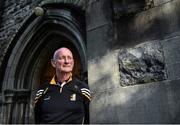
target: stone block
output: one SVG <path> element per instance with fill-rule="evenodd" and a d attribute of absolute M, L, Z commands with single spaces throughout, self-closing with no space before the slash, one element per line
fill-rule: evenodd
<path fill-rule="evenodd" d="M 166 87 L 167 93 L 167 101 L 166 101 L 168 105 L 168 112 L 170 115 L 171 119 L 172 120 L 168 122 L 171 123 L 180 123 L 180 105 L 179 107 L 180 101 L 180 95 L 179 97 L 180 89 L 180 83 L 179 85 L 180 80 L 178 79 L 176 80 L 172 80 L 166 83 L 167 85 L 167 89 Z"/>
<path fill-rule="evenodd" d="M 104 26 L 87 32 L 87 50 L 88 60 L 93 59 L 104 56 L 109 50 L 110 52 L 111 43 L 113 38 L 112 33 L 113 35 L 112 27 L 113 29 L 112 25 L 104 25 Z"/>
<path fill-rule="evenodd" d="M 179 79 L 180 77 L 179 73 L 180 75 L 180 66 L 179 68 L 180 62 L 179 63 L 175 63 L 171 65 L 172 64 L 168 64 L 167 67 L 168 79 L 171 80 Z"/>
<path fill-rule="evenodd" d="M 117 54 L 119 54 L 115 51 L 112 51 L 105 55 L 105 56 L 94 59 L 89 60 L 88 63 L 88 82 L 90 87 L 93 92 L 102 91 L 106 91 L 106 90 L 114 88 L 119 87 L 119 69 L 117 59 Z"/>
<path fill-rule="evenodd" d="M 120 77 L 120 83 L 123 87 L 124 86 L 139 84 L 148 83 L 153 82 L 162 81 L 166 79 L 166 74 L 164 58 L 163 54 L 163 50 L 161 45 L 158 41 L 154 41 L 152 42 L 148 42 L 141 44 L 138 45 L 132 48 L 122 49 L 120 51 L 118 57 L 119 61 Z"/>
<path fill-rule="evenodd" d="M 180 66 L 179 68 L 180 62 L 180 37 L 178 36 L 174 37 L 173 37 L 163 40 L 165 41 L 161 41 L 163 46 L 164 55 L 167 69 L 168 77 L 168 79 L 174 80 L 172 79 L 178 79 L 180 78 L 179 73 L 180 75 Z"/>
<path fill-rule="evenodd" d="M 162 41 L 161 42 L 163 46 L 163 49 L 166 63 L 168 64 L 166 65 L 170 65 L 180 62 L 180 32 L 179 35 L 169 38 L 166 39 Z"/>
<path fill-rule="evenodd" d="M 87 31 L 92 30 L 95 28 L 108 24 L 110 21 L 111 23 L 112 17 L 112 13 L 111 6 L 110 2 L 112 1 L 106 0 L 95 0 L 93 1 L 89 1 L 88 4 L 86 11 L 86 23 Z"/>

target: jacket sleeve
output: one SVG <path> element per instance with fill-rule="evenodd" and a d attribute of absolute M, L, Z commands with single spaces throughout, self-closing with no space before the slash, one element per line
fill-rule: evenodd
<path fill-rule="evenodd" d="M 48 87 L 45 86 L 45 83 L 44 85 L 39 87 L 38 91 L 36 93 L 34 100 L 34 113 L 35 123 L 38 124 L 41 122 L 41 105 L 43 96 L 47 91 Z"/>
<path fill-rule="evenodd" d="M 91 92 L 88 85 L 86 83 L 82 83 L 81 90 L 81 92 L 85 100 L 85 103 L 89 103 L 90 102 L 92 97 L 91 96 Z"/>
<path fill-rule="evenodd" d="M 91 92 L 88 85 L 86 83 L 82 83 L 81 90 L 82 96 L 83 94 L 84 101 L 85 115 L 84 123 L 87 124 L 89 124 L 89 104 L 91 100 L 92 96 L 91 97 Z"/>

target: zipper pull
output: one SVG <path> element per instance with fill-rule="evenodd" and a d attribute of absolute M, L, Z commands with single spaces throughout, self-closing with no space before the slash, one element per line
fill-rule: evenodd
<path fill-rule="evenodd" d="M 60 93 L 62 93 L 63 86 L 67 83 L 65 82 L 63 82 L 60 86 Z"/>
<path fill-rule="evenodd" d="M 62 87 L 60 87 L 60 93 L 62 93 Z"/>

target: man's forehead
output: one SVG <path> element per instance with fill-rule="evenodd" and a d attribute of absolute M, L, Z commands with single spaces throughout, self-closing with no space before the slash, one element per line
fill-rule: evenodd
<path fill-rule="evenodd" d="M 59 55 L 62 55 L 67 54 L 72 55 L 72 52 L 67 48 L 61 48 L 59 49 L 55 52 Z"/>

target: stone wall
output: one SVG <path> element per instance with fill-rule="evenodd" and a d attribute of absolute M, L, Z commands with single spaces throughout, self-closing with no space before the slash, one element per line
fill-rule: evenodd
<path fill-rule="evenodd" d="M 1 79 L 0 87 L 2 87 L 3 77 L 3 68 L 6 68 L 2 64 L 4 60 L 4 64 L 8 62 L 5 61 L 7 61 L 4 57 L 8 55 L 7 51 L 9 49 L 9 45 L 10 45 L 14 37 L 19 30 L 23 24 L 29 17 L 32 13 L 34 8 L 39 4 L 40 0 L 33 0 L 35 1 L 27 0 L 18 0 L 20 1 L 12 0 L 1 0 L 0 3 L 1 5 L 0 10 L 1 8 L 0 15 L 1 13 L 0 28 L 0 81 Z M 2 123 L 2 107 L 0 107 L 0 123 Z M 1 93 L 2 95 L 2 88 L 0 91 L 0 103 L 2 106 L 2 98 Z"/>
<path fill-rule="evenodd" d="M 178 0 L 155 1 L 151 7 L 147 9 L 145 8 L 129 14 L 124 14 L 114 17 L 113 12 L 109 10 L 113 8 L 112 2 L 102 0 L 98 1 L 95 1 L 88 6 L 87 11 L 87 33 L 88 67 L 89 85 L 93 92 L 93 99 L 90 108 L 90 118 L 91 123 L 180 123 L 180 115 L 180 97 L 178 96 L 180 92 L 180 70 L 179 66 L 180 62 L 179 58 L 180 48 L 179 50 L 180 42 L 180 15 L 179 17 L 180 9 L 180 1 Z"/>
<path fill-rule="evenodd" d="M 7 55 L 7 50 L 9 46 L 10 45 L 12 40 L 16 34 L 23 24 L 29 17 L 32 13 L 34 8 L 39 4 L 40 0 L 33 1 L 29 0 L 23 1 L 25 0 L 18 0 L 20 1 L 12 0 L 4 0 L 4 4 L 3 9 L 4 9 L 1 17 L 2 19 L 2 21 L 0 27 L 0 47 L 1 45 L 0 54 L 0 76 L 1 82 L 3 78 L 2 69 L 3 68 L 5 68 L 2 65 L 2 61 L 4 60 L 4 56 Z"/>
<path fill-rule="evenodd" d="M 1 27 L 2 17 L 3 12 L 4 8 L 3 10 L 4 6 L 4 0 L 0 0 L 0 4 L 1 2 L 0 7 L 0 25 Z"/>

